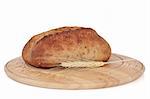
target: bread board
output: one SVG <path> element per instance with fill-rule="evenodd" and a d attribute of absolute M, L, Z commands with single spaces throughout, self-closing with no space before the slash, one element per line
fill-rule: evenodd
<path fill-rule="evenodd" d="M 145 69 L 142 63 L 137 60 L 122 62 L 112 64 L 108 64 L 102 67 L 94 68 L 71 68 L 57 67 L 46 69 L 37 68 L 26 64 L 25 63 L 21 57 L 18 57 L 8 62 L 5 66 L 5 71 L 8 76 L 9 77 L 14 80 L 18 82 L 34 86 L 42 87 L 47 88 L 66 89 L 93 89 L 104 88 L 109 87 L 116 86 L 128 83 L 135 80 L 140 77 L 143 73 Z M 129 57 L 117 54 L 112 54 L 110 59 L 108 60 L 111 61 L 121 60 L 128 59 L 132 59 Z"/>

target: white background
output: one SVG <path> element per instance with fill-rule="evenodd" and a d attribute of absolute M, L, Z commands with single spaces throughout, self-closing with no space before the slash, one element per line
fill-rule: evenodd
<path fill-rule="evenodd" d="M 6 99 L 10 98 L 15 99 L 41 99 L 39 98 L 48 99 L 52 98 L 54 99 L 58 98 L 67 99 L 86 99 L 95 98 L 100 99 L 104 98 L 106 99 L 110 98 L 121 99 L 143 99 L 150 99 L 150 56 L 150 0 L 46 0 L 21 0 L 0 0 L 0 99 Z M 131 83 L 124 85 L 116 87 L 103 89 L 91 90 L 64 90 L 48 89 L 33 87 L 18 83 L 12 80 L 7 77 L 4 71 L 4 66 L 9 60 L 21 55 L 21 52 L 24 45 L 30 38 L 32 36 L 43 31 L 46 31 L 52 28 L 63 26 L 67 26 L 71 26 L 70 25 L 90 27 L 93 28 L 103 37 L 110 43 L 113 52 L 129 56 L 137 59 L 144 63 L 146 70 L 143 76 L 137 80 Z"/>

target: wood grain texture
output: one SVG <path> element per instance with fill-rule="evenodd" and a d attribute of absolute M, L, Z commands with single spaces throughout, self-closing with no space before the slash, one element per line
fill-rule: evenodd
<path fill-rule="evenodd" d="M 136 60 L 126 62 L 122 62 L 113 64 L 106 65 L 102 67 L 94 68 L 69 68 L 57 67 L 48 69 L 44 69 L 38 68 L 25 64 L 21 57 L 18 57 L 8 62 L 5 66 L 5 71 L 9 78 L 10 77 L 12 79 L 25 84 L 41 87 L 48 88 L 68 89 L 89 89 L 104 88 L 108 87 L 121 85 L 135 80 L 140 77 L 143 73 L 144 71 L 144 67 L 142 63 Z M 111 58 L 108 60 L 110 61 L 127 59 L 131 59 L 128 57 L 116 54 L 112 54 Z"/>

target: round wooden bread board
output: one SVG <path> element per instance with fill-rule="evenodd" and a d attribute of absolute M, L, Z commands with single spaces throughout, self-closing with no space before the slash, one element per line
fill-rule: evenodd
<path fill-rule="evenodd" d="M 21 57 L 18 57 L 8 62 L 5 66 L 5 71 L 8 76 L 9 77 L 14 80 L 25 84 L 41 87 L 48 88 L 67 89 L 91 89 L 104 88 L 108 87 L 121 85 L 135 80 L 140 77 L 143 73 L 144 71 L 144 67 L 142 63 L 136 60 L 129 61 L 116 63 L 112 64 L 109 64 L 102 67 L 94 68 L 69 68 L 57 67 L 48 69 L 44 69 L 38 68 L 25 64 L 25 63 Z M 110 59 L 108 60 L 110 61 L 123 60 L 127 59 L 131 59 L 131 58 L 124 56 L 116 54 L 112 54 Z"/>

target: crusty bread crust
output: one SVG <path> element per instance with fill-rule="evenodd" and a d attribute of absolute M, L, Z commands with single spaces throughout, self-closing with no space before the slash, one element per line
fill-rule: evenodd
<path fill-rule="evenodd" d="M 71 61 L 83 60 L 86 61 L 90 60 L 99 61 L 107 61 L 109 58 L 111 54 L 111 49 L 108 43 L 101 37 L 96 33 L 96 31 L 90 28 L 78 27 L 62 27 L 60 28 L 54 29 L 34 36 L 29 40 L 23 49 L 22 54 L 22 56 L 25 62 L 31 65 L 38 67 L 45 67 L 43 68 L 58 66 L 56 65 L 62 62 Z"/>

